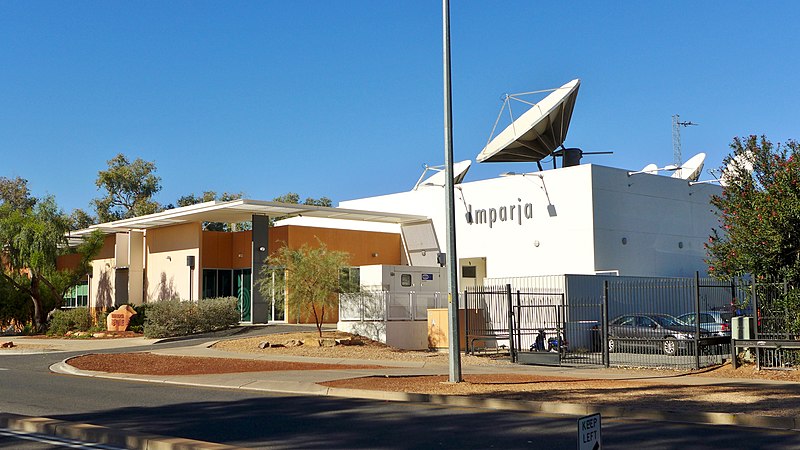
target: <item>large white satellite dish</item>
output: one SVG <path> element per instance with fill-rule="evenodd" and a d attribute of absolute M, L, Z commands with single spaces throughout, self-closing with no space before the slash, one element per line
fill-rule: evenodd
<path fill-rule="evenodd" d="M 417 190 L 422 187 L 435 186 L 444 187 L 446 180 L 446 173 L 443 166 L 428 166 L 426 165 L 422 175 L 412 190 Z M 453 164 L 453 181 L 455 185 L 462 182 L 471 165 L 471 160 L 465 160 Z M 429 171 L 436 171 L 436 173 L 423 180 L 426 174 Z"/>
<path fill-rule="evenodd" d="M 476 158 L 478 162 L 538 162 L 548 156 L 563 144 L 566 137 L 580 84 L 580 79 L 575 79 L 562 86 L 534 105 L 490 141 L 479 154 Z"/>
<path fill-rule="evenodd" d="M 673 173 L 672 178 L 679 178 L 693 182 L 697 180 L 702 172 L 706 156 L 706 153 L 698 153 L 692 157 L 683 164 Z"/>
<path fill-rule="evenodd" d="M 743 170 L 751 174 L 754 169 L 753 160 L 753 153 L 749 150 L 733 157 L 722 171 L 720 178 L 720 185 L 724 187 L 729 184 L 729 179 L 734 176 L 737 171 Z"/>

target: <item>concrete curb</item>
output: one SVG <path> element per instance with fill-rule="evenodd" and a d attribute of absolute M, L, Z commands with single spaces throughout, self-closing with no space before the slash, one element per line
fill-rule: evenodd
<path fill-rule="evenodd" d="M 227 445 L 182 438 L 171 437 L 120 430 L 95 425 L 76 423 L 42 417 L 32 417 L 0 412 L 0 428 L 4 428 L 17 431 L 42 434 L 87 442 L 131 449 L 144 450 L 223 450 L 242 448 Z"/>
<path fill-rule="evenodd" d="M 655 410 L 574 403 L 548 402 L 484 398 L 450 395 L 422 394 L 388 391 L 328 387 L 315 383 L 276 381 L 260 381 L 238 385 L 226 385 L 175 380 L 144 378 L 140 376 L 87 371 L 77 369 L 67 364 L 65 360 L 50 367 L 50 371 L 72 375 L 134 381 L 229 389 L 238 389 L 289 394 L 323 396 L 372 400 L 425 403 L 448 406 L 575 416 L 583 416 L 598 413 L 609 418 L 652 420 L 668 422 L 719 425 L 730 425 L 754 428 L 800 431 L 800 417 L 788 416 L 760 416 L 738 413 Z"/>

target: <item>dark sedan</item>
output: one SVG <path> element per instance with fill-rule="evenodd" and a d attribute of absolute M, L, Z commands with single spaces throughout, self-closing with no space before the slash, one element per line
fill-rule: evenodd
<path fill-rule="evenodd" d="M 690 348 L 689 342 L 694 339 L 695 326 L 688 326 L 671 315 L 665 314 L 626 314 L 616 318 L 609 323 L 609 334 L 608 347 L 610 352 L 620 351 L 623 347 L 646 347 L 660 349 L 664 354 L 672 356 L 685 351 Z M 701 337 L 706 337 L 709 333 L 701 328 Z"/>

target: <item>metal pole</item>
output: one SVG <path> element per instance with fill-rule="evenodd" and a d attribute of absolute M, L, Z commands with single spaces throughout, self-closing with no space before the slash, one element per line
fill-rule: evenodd
<path fill-rule="evenodd" d="M 452 124 L 452 104 L 450 60 L 449 0 L 443 0 L 443 44 L 444 100 L 445 176 L 446 206 L 446 247 L 447 263 L 449 278 L 448 291 L 449 333 L 449 382 L 456 383 L 462 381 L 462 376 L 460 354 L 459 320 L 458 315 L 459 309 L 458 294 L 458 261 L 456 253 L 455 204 L 454 198 Z"/>

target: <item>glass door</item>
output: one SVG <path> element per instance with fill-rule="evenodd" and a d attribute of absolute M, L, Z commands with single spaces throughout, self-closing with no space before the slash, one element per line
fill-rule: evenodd
<path fill-rule="evenodd" d="M 234 280 L 236 284 L 236 292 L 240 313 L 240 318 L 241 322 L 252 322 L 251 311 L 251 269 L 238 269 L 234 271 Z"/>

